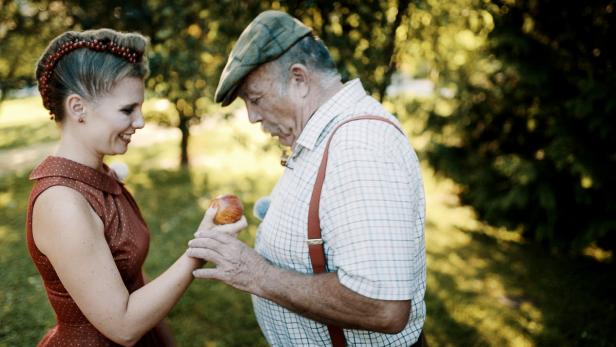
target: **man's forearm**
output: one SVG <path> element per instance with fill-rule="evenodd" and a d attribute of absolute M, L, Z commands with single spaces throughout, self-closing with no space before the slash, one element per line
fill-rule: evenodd
<path fill-rule="evenodd" d="M 197 269 L 193 273 L 197 278 L 221 280 L 237 289 L 249 292 L 274 302 L 301 315 L 323 323 L 334 324 L 343 328 L 360 329 L 388 333 L 396 333 L 404 329 L 410 317 L 410 301 L 378 300 L 369 298 L 349 290 L 340 283 L 335 273 L 308 275 L 280 269 L 271 264 L 254 250 L 230 235 L 208 231 L 198 233 L 197 238 L 190 241 L 188 254 L 192 257 L 214 262 L 217 268 Z"/>
<path fill-rule="evenodd" d="M 358 329 L 390 333 L 397 333 L 405 327 L 410 314 L 410 301 L 389 301 L 372 299 L 356 293 L 343 286 L 335 273 L 308 275 L 285 271 L 268 264 L 261 279 L 255 282 L 254 293 L 308 318 L 327 324 L 333 324 L 343 328 Z"/>

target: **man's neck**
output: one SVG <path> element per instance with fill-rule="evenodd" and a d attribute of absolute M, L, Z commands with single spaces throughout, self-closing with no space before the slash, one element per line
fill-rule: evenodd
<path fill-rule="evenodd" d="M 329 100 L 336 94 L 344 87 L 344 85 L 340 80 L 336 80 L 323 90 L 321 99 L 319 102 L 319 107 Z"/>
<path fill-rule="evenodd" d="M 303 121 L 302 128 L 303 129 L 309 120 L 316 111 L 342 89 L 344 85 L 341 81 L 337 80 L 323 88 L 319 88 L 318 91 L 313 98 L 309 108 Z"/>

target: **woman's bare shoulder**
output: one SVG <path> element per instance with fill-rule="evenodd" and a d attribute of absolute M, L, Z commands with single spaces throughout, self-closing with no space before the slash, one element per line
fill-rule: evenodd
<path fill-rule="evenodd" d="M 103 229 L 103 223 L 83 195 L 75 189 L 65 186 L 58 185 L 47 189 L 39 195 L 34 204 L 32 217 L 34 241 L 40 251 L 46 254 L 50 247 L 56 248 L 62 245 L 71 247 L 68 243 L 77 242 L 81 243 L 98 237 Z"/>

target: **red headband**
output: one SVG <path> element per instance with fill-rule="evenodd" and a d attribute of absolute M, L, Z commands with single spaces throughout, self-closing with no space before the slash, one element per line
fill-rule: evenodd
<path fill-rule="evenodd" d="M 67 42 L 61 45 L 55 53 L 48 57 L 44 65 L 44 71 L 39 80 L 39 90 L 43 100 L 43 105 L 50 110 L 51 119 L 53 119 L 53 112 L 49 100 L 49 93 L 48 84 L 55 67 L 59 60 L 65 55 L 79 48 L 86 48 L 100 52 L 108 52 L 124 59 L 133 64 L 140 60 L 143 53 L 126 47 L 122 47 L 115 43 L 109 40 L 101 41 L 95 39 L 91 41 L 76 39 L 77 40 Z"/>

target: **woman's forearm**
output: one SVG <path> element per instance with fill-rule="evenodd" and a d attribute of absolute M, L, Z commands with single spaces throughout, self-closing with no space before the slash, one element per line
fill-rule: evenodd
<path fill-rule="evenodd" d="M 148 331 L 158 324 L 167 314 L 185 291 L 193 279 L 192 272 L 194 269 L 200 267 L 202 263 L 188 256 L 184 253 L 175 263 L 159 276 L 129 296 L 124 316 L 121 324 L 124 328 L 123 336 L 122 340 L 128 344 L 135 343 Z"/>

